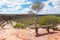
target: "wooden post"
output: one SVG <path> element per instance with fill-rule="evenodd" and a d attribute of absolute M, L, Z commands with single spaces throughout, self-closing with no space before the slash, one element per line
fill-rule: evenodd
<path fill-rule="evenodd" d="M 39 23 L 38 16 L 38 14 L 36 14 L 36 21 L 35 28 L 36 26 L 35 31 L 37 37 L 38 35 L 38 27 L 37 27 Z M 37 13 L 38 13 L 38 12 L 37 11 Z"/>
<path fill-rule="evenodd" d="M 47 31 L 49 34 L 49 27 L 47 27 Z"/>
<path fill-rule="evenodd" d="M 35 28 L 35 31 L 37 37 L 38 35 L 38 28 Z"/>

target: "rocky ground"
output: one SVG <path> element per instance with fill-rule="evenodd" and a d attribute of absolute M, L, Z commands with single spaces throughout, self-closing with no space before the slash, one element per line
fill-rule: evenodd
<path fill-rule="evenodd" d="M 1 29 L 0 32 L 0 40 L 47 40 L 48 36 L 48 35 L 43 36 L 41 35 L 42 36 L 36 37 L 35 38 L 35 34 L 34 29 L 19 29 L 21 30 L 15 29 Z M 45 30 L 41 29 L 39 33 L 41 33 L 42 34 L 43 32 L 41 32 Z M 45 33 L 46 32 L 44 32 L 44 33 Z"/>
<path fill-rule="evenodd" d="M 51 34 L 48 36 L 48 40 L 60 40 L 60 31 L 56 31 L 56 33 L 55 34 Z"/>
<path fill-rule="evenodd" d="M 56 40 L 60 39 L 59 36 L 60 38 L 60 32 L 53 32 L 55 33 L 52 32 L 48 34 L 46 30 L 44 29 L 39 29 L 39 34 L 40 34 L 37 38 L 35 35 L 34 29 L 18 29 L 20 30 L 16 29 L 10 28 L 12 29 L 0 29 L 0 40 Z"/>
<path fill-rule="evenodd" d="M 9 26 L 7 27 L 5 26 L 6 29 L 1 29 L 0 27 L 0 40 L 60 40 L 60 31 L 56 31 L 50 30 L 51 33 L 47 33 L 46 29 L 44 29 L 40 28 L 38 32 L 39 32 L 39 36 L 37 38 L 34 30 L 35 29 L 14 29 L 11 27 L 9 27 L 10 25 L 6 25 Z"/>

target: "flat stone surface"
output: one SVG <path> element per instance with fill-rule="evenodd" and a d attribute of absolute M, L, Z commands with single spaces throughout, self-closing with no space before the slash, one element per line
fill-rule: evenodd
<path fill-rule="evenodd" d="M 41 36 L 37 37 L 35 37 L 35 33 L 34 29 L 22 29 L 18 30 L 14 29 L 2 29 L 4 30 L 0 30 L 0 40 L 2 39 L 9 40 L 13 40 L 11 39 L 16 40 L 47 40 L 48 36 L 48 35 Z M 44 29 L 39 29 L 39 33 L 41 34 L 46 33 L 46 30 Z M 42 32 L 43 31 L 45 32 Z"/>
<path fill-rule="evenodd" d="M 18 29 L 20 30 L 16 29 L 10 28 L 12 29 L 1 29 L 0 32 L 0 40 L 4 40 L 2 39 L 9 40 L 51 40 L 56 39 L 60 39 L 60 32 L 58 30 L 57 32 L 59 33 L 52 34 L 48 34 L 46 30 L 46 29 L 39 28 L 38 34 L 39 33 L 38 37 L 34 36 L 37 35 L 35 33 L 35 29 Z M 54 32 L 51 30 L 50 30 L 50 31 Z"/>
<path fill-rule="evenodd" d="M 60 40 L 60 31 L 57 31 L 57 33 L 49 35 L 48 39 L 51 40 Z"/>

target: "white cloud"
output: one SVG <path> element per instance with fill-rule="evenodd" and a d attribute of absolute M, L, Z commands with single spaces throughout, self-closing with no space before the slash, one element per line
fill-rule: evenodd
<path fill-rule="evenodd" d="M 31 4 L 31 1 L 27 2 L 29 1 L 23 0 L 2 0 L 1 2 L 0 0 L 0 4 L 6 3 L 9 4 L 21 4 L 19 5 L 26 4 Z M 25 1 L 26 1 L 26 2 L 25 3 Z"/>
<path fill-rule="evenodd" d="M 47 10 L 43 10 L 38 13 L 40 14 L 60 14 L 60 9 L 56 8 L 51 8 Z"/>
<path fill-rule="evenodd" d="M 31 9 L 31 5 L 29 8 L 25 8 L 22 10 L 20 10 L 18 9 L 22 9 L 22 6 L 20 5 L 28 4 L 32 4 L 32 2 L 31 1 L 21 0 L 0 0 L 0 7 L 1 9 L 0 10 L 1 12 L 0 13 L 27 13 L 30 9 L 31 11 L 30 7 Z M 39 12 L 43 14 L 54 13 L 60 13 L 59 9 L 60 11 L 59 7 L 60 9 L 60 0 L 49 0 L 45 2 L 44 1 L 45 6 L 42 11 Z M 9 7 L 10 7 L 12 8 L 5 9 L 4 10 L 1 6 L 4 4 L 5 4 Z M 48 4 L 49 2 L 53 2 L 54 7 L 50 7 Z M 16 11 L 18 10 L 19 10 L 20 11 Z"/>
<path fill-rule="evenodd" d="M 30 8 L 26 8 L 22 10 L 21 13 L 23 13 L 27 14 L 29 10 L 32 10 Z"/>
<path fill-rule="evenodd" d="M 44 6 L 43 10 L 46 10 L 50 8 L 48 4 L 50 2 L 48 1 L 46 2 L 44 2 Z"/>
<path fill-rule="evenodd" d="M 24 13 L 28 13 L 26 12 L 30 9 L 28 8 L 26 8 L 21 11 L 18 12 L 17 10 L 22 9 L 22 5 L 27 4 L 31 4 L 32 2 L 31 1 L 21 0 L 0 0 L 0 9 L 1 7 L 0 11 L 3 11 L 1 12 L 0 13 L 21 13 L 19 12 L 23 13 L 24 10 Z M 4 9 L 2 6 L 3 5 L 5 4 L 9 7 L 11 8 Z"/>
<path fill-rule="evenodd" d="M 47 0 L 49 1 L 43 3 L 45 3 L 45 6 L 43 10 L 38 13 L 41 14 L 60 14 L 60 0 Z M 50 2 L 53 2 L 54 7 L 49 7 L 48 3 Z"/>
<path fill-rule="evenodd" d="M 57 8 L 55 7 L 60 7 L 60 0 L 48 0 L 52 2 L 53 2 L 54 7 Z"/>

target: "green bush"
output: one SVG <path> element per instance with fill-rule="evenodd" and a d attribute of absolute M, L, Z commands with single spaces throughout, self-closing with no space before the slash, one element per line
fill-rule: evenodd
<path fill-rule="evenodd" d="M 19 28 L 17 29 L 21 28 L 24 28 L 24 24 L 18 23 L 17 23 L 12 27 L 15 28 Z"/>
<path fill-rule="evenodd" d="M 60 18 L 56 16 L 52 15 L 48 15 L 50 16 L 44 16 L 40 18 L 39 24 L 42 25 L 48 25 L 53 24 L 53 26 L 55 26 L 60 23 Z"/>

